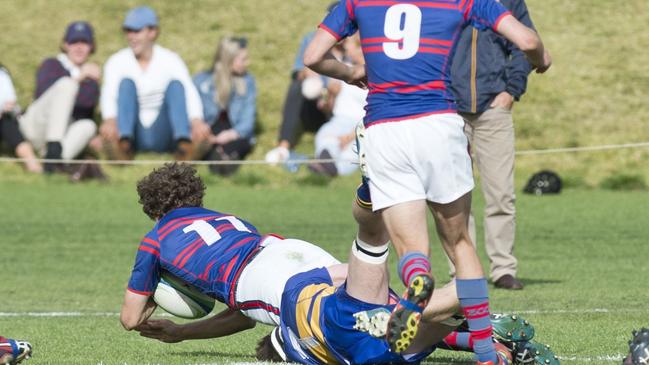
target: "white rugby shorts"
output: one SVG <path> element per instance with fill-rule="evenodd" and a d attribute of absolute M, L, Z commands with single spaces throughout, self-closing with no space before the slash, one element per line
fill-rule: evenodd
<path fill-rule="evenodd" d="M 241 312 L 248 317 L 262 323 L 273 325 L 280 325 L 279 313 L 283 290 L 287 280 L 296 274 L 320 267 L 327 267 L 340 264 L 338 260 L 321 248 L 305 241 L 294 239 L 282 239 L 272 236 L 267 236 L 262 242 L 263 248 L 243 270 L 239 278 L 235 294 L 236 303 L 241 307 Z"/>
<path fill-rule="evenodd" d="M 472 163 L 468 150 L 468 141 L 463 131 L 465 121 L 458 114 L 452 113 L 430 115 L 413 119 L 379 123 L 366 128 L 365 137 L 362 141 L 364 151 L 373 209 L 375 211 L 398 204 L 416 200 L 424 200 L 444 204 L 451 203 L 473 189 Z"/>

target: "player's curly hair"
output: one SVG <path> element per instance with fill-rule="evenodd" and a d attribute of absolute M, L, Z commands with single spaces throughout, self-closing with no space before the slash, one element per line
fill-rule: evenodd
<path fill-rule="evenodd" d="M 278 354 L 273 345 L 271 338 L 272 334 L 268 334 L 268 335 L 262 338 L 258 343 L 256 349 L 256 359 L 260 361 L 269 362 L 284 362 L 280 355 Z"/>
<path fill-rule="evenodd" d="M 187 164 L 174 163 L 166 163 L 163 167 L 156 169 L 137 183 L 137 190 L 139 197 L 139 203 L 142 204 L 144 213 L 153 220 L 159 219 L 167 213 L 174 209 L 182 207 L 201 207 L 204 194 L 206 187 L 194 168 Z"/>

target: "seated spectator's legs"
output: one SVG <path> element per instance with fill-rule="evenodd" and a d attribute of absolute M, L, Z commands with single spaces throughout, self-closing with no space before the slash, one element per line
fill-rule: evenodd
<path fill-rule="evenodd" d="M 17 157 L 25 160 L 25 167 L 29 172 L 40 173 L 43 171 L 42 165 L 36 160 L 36 156 L 30 142 L 25 141 L 19 130 L 17 119 L 13 113 L 5 113 L 0 116 L 0 140 L 6 144 L 15 154 Z"/>
<path fill-rule="evenodd" d="M 89 143 L 92 138 L 97 134 L 97 125 L 92 119 L 81 119 L 71 123 L 66 132 L 61 143 L 62 147 L 62 155 L 63 159 L 73 159 L 79 155 Z"/>
<path fill-rule="evenodd" d="M 129 79 L 125 79 L 120 82 L 118 92 L 118 100 L 117 125 L 119 132 L 120 139 L 128 139 L 134 142 L 136 126 L 139 124 L 139 106 L 136 86 L 133 80 Z"/>
<path fill-rule="evenodd" d="M 295 78 L 291 82 L 285 100 L 282 117 L 283 115 L 282 123 L 280 127 L 279 141 L 289 143 L 285 147 L 290 149 L 296 144 L 298 135 L 299 135 L 301 110 L 305 100 L 301 92 L 301 81 Z"/>
<path fill-rule="evenodd" d="M 23 134 L 32 144 L 36 150 L 42 150 L 47 147 L 46 157 L 51 158 L 61 158 L 61 147 L 60 143 L 65 135 L 71 116 L 79 86 L 78 82 L 68 77 L 62 77 L 55 83 L 42 95 L 29 106 L 26 113 L 20 120 L 20 130 Z"/>
<path fill-rule="evenodd" d="M 165 93 L 163 108 L 166 112 L 171 124 L 173 140 L 178 141 L 184 140 L 187 141 L 191 141 L 191 126 L 187 109 L 187 105 L 184 86 L 178 80 L 173 80 L 169 84 Z"/>
<path fill-rule="evenodd" d="M 319 130 L 319 128 L 327 122 L 329 116 L 318 108 L 318 100 L 308 100 L 304 99 L 300 113 L 301 125 L 303 130 L 315 133 Z"/>
<path fill-rule="evenodd" d="M 179 142 L 191 142 L 190 122 L 188 117 L 184 87 L 180 82 L 175 80 L 170 82 L 165 92 L 164 100 L 158 117 L 151 127 L 145 129 L 140 122 L 136 124 L 136 132 L 135 145 L 137 150 L 143 150 L 159 152 L 170 152 L 176 149 Z"/>
<path fill-rule="evenodd" d="M 330 157 L 336 160 L 335 166 L 338 175 L 347 175 L 353 173 L 358 169 L 358 163 L 355 163 L 358 159 L 353 147 L 355 143 L 353 138 L 345 138 L 354 135 L 356 122 L 343 118 L 334 116 L 331 120 L 323 125 L 318 131 L 315 137 L 315 158 L 323 158 L 323 152 L 327 151 Z"/>

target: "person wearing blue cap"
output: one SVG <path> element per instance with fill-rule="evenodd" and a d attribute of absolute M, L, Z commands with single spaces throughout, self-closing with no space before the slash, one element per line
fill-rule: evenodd
<path fill-rule="evenodd" d="M 65 32 L 59 56 L 45 59 L 38 70 L 36 80 L 36 89 L 33 102 L 19 121 L 20 130 L 27 140 L 48 159 L 72 159 L 78 156 L 96 134 L 97 126 L 93 119 L 99 96 L 99 80 L 101 76 L 101 68 L 88 60 L 96 48 L 93 27 L 85 21 L 76 21 L 69 24 Z M 44 166 L 45 172 L 50 173 L 60 170 L 62 165 L 50 163 Z"/>
<path fill-rule="evenodd" d="M 192 82 L 188 69 L 179 55 L 156 44 L 160 29 L 159 18 L 154 10 L 145 6 L 130 9 L 124 20 L 122 27 L 128 43 L 128 48 L 123 49 L 112 55 L 105 64 L 101 102 L 100 100 L 103 121 L 99 131 L 105 147 L 115 152 L 112 157 L 120 159 L 132 159 L 136 151 L 175 152 L 176 159 L 185 160 L 193 158 L 193 142 L 199 143 L 207 138 L 210 132 L 209 127 L 203 120 L 203 112 L 200 97 Z"/>

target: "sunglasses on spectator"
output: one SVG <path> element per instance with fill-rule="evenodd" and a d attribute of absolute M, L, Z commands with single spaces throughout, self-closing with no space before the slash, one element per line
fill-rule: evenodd
<path fill-rule="evenodd" d="M 242 48 L 247 48 L 248 40 L 246 37 L 230 37 L 231 41 L 238 43 L 239 47 Z"/>

